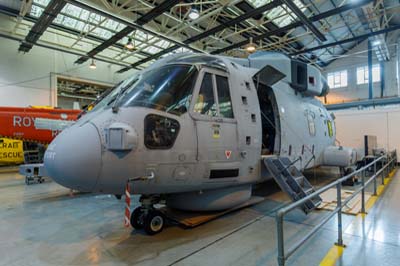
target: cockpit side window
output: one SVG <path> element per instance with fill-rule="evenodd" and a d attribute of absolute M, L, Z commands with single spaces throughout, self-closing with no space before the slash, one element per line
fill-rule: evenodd
<path fill-rule="evenodd" d="M 197 100 L 194 107 L 194 112 L 204 115 L 213 116 L 217 116 L 217 108 L 215 99 L 214 94 L 213 83 L 212 78 L 212 74 L 208 73 L 205 73 L 202 82 Z"/>
<path fill-rule="evenodd" d="M 228 78 L 223 76 L 217 75 L 216 76 L 217 92 L 218 96 L 219 110 L 220 116 L 227 118 L 234 118 L 230 93 Z"/>

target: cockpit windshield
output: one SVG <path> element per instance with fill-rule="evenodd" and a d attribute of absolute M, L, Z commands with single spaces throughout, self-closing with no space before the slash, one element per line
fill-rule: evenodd
<path fill-rule="evenodd" d="M 195 66 L 187 65 L 167 65 L 162 67 L 149 70 L 140 75 L 126 90 L 121 93 L 120 97 L 118 97 L 116 105 L 123 107 L 141 106 L 155 109 L 178 115 L 185 113 L 188 109 L 192 92 L 198 71 Z"/>
<path fill-rule="evenodd" d="M 151 108 L 178 115 L 184 114 L 188 110 L 193 89 L 198 73 L 196 66 L 181 64 L 168 65 L 140 73 L 128 79 L 116 86 L 117 87 L 91 110 L 94 111 L 108 107 L 129 107 L 138 106 Z"/>

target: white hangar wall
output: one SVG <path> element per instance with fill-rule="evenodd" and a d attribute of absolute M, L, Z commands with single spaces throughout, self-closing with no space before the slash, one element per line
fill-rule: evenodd
<path fill-rule="evenodd" d="M 363 150 L 364 140 L 364 135 L 373 135 L 377 136 L 378 147 L 388 150 L 396 149 L 400 153 L 400 106 L 388 106 L 386 107 L 381 107 L 374 109 L 352 110 L 340 110 L 332 112 L 336 115 L 335 123 L 337 132 L 337 138 L 341 145 L 352 147 Z"/>
<path fill-rule="evenodd" d="M 56 106 L 55 77 L 56 73 L 66 76 L 100 82 L 114 84 L 134 73 L 132 71 L 128 71 L 123 74 L 114 73 L 122 67 L 115 65 L 96 61 L 97 68 L 95 70 L 89 69 L 90 60 L 80 65 L 73 64 L 78 57 L 74 55 L 63 53 L 48 49 L 34 46 L 29 53 L 24 54 L 18 52 L 19 43 L 14 41 L 1 38 L 0 43 L 0 106 L 18 106 L 23 107 L 31 105 L 47 105 Z M 0 23 L 6 23 L 3 17 L 0 16 Z"/>
<path fill-rule="evenodd" d="M 369 95 L 368 84 L 357 84 L 357 77 L 356 75 L 357 67 L 366 66 L 368 65 L 368 58 L 367 54 L 368 46 L 368 41 L 364 41 L 349 51 L 343 56 L 335 60 L 322 70 L 325 77 L 330 73 L 344 70 L 348 70 L 348 86 L 340 88 L 332 88 L 326 98 L 326 103 L 330 104 L 361 100 L 368 99 Z M 397 47 L 400 41 L 400 31 L 396 31 L 388 34 L 386 41 L 390 54 L 390 60 L 384 63 L 384 78 L 385 86 L 383 94 L 383 97 L 387 97 L 400 96 L 399 93 L 398 69 L 399 57 Z M 380 98 L 381 94 L 381 82 L 373 82 L 373 98 Z M 379 64 L 374 51 L 373 52 L 373 64 Z M 324 103 L 324 98 L 322 97 L 319 99 Z"/>

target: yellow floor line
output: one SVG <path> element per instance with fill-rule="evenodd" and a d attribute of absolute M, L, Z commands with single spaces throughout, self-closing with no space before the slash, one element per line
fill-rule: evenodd
<path fill-rule="evenodd" d="M 344 251 L 344 247 L 334 245 L 328 252 L 325 257 L 324 257 L 320 263 L 320 266 L 333 266 L 335 265 L 337 260 L 341 257 Z M 366 210 L 367 211 L 371 209 L 379 197 L 384 191 L 387 186 L 391 181 L 397 169 L 394 169 L 393 171 L 389 173 L 388 177 L 384 179 L 384 184 L 386 185 L 380 185 L 377 189 L 377 196 L 371 196 L 368 201 L 367 201 L 365 206 Z M 360 218 L 363 219 L 365 218 L 365 214 L 361 213 L 359 213 L 356 218 L 353 222 L 358 221 Z M 343 232 L 347 231 L 344 228 Z"/>
<path fill-rule="evenodd" d="M 334 266 L 338 258 L 342 256 L 344 249 L 343 247 L 334 245 L 328 252 L 322 261 L 321 260 L 320 266 Z"/>

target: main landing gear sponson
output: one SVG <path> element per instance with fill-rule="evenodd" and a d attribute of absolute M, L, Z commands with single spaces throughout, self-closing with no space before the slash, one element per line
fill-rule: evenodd
<path fill-rule="evenodd" d="M 154 235 L 161 232 L 163 230 L 165 223 L 165 216 L 158 210 L 153 207 L 152 199 L 148 198 L 144 198 L 146 199 L 141 199 L 142 203 L 142 206 L 138 207 L 131 213 L 130 222 L 133 228 L 138 229 L 143 229 L 149 235 Z"/>

